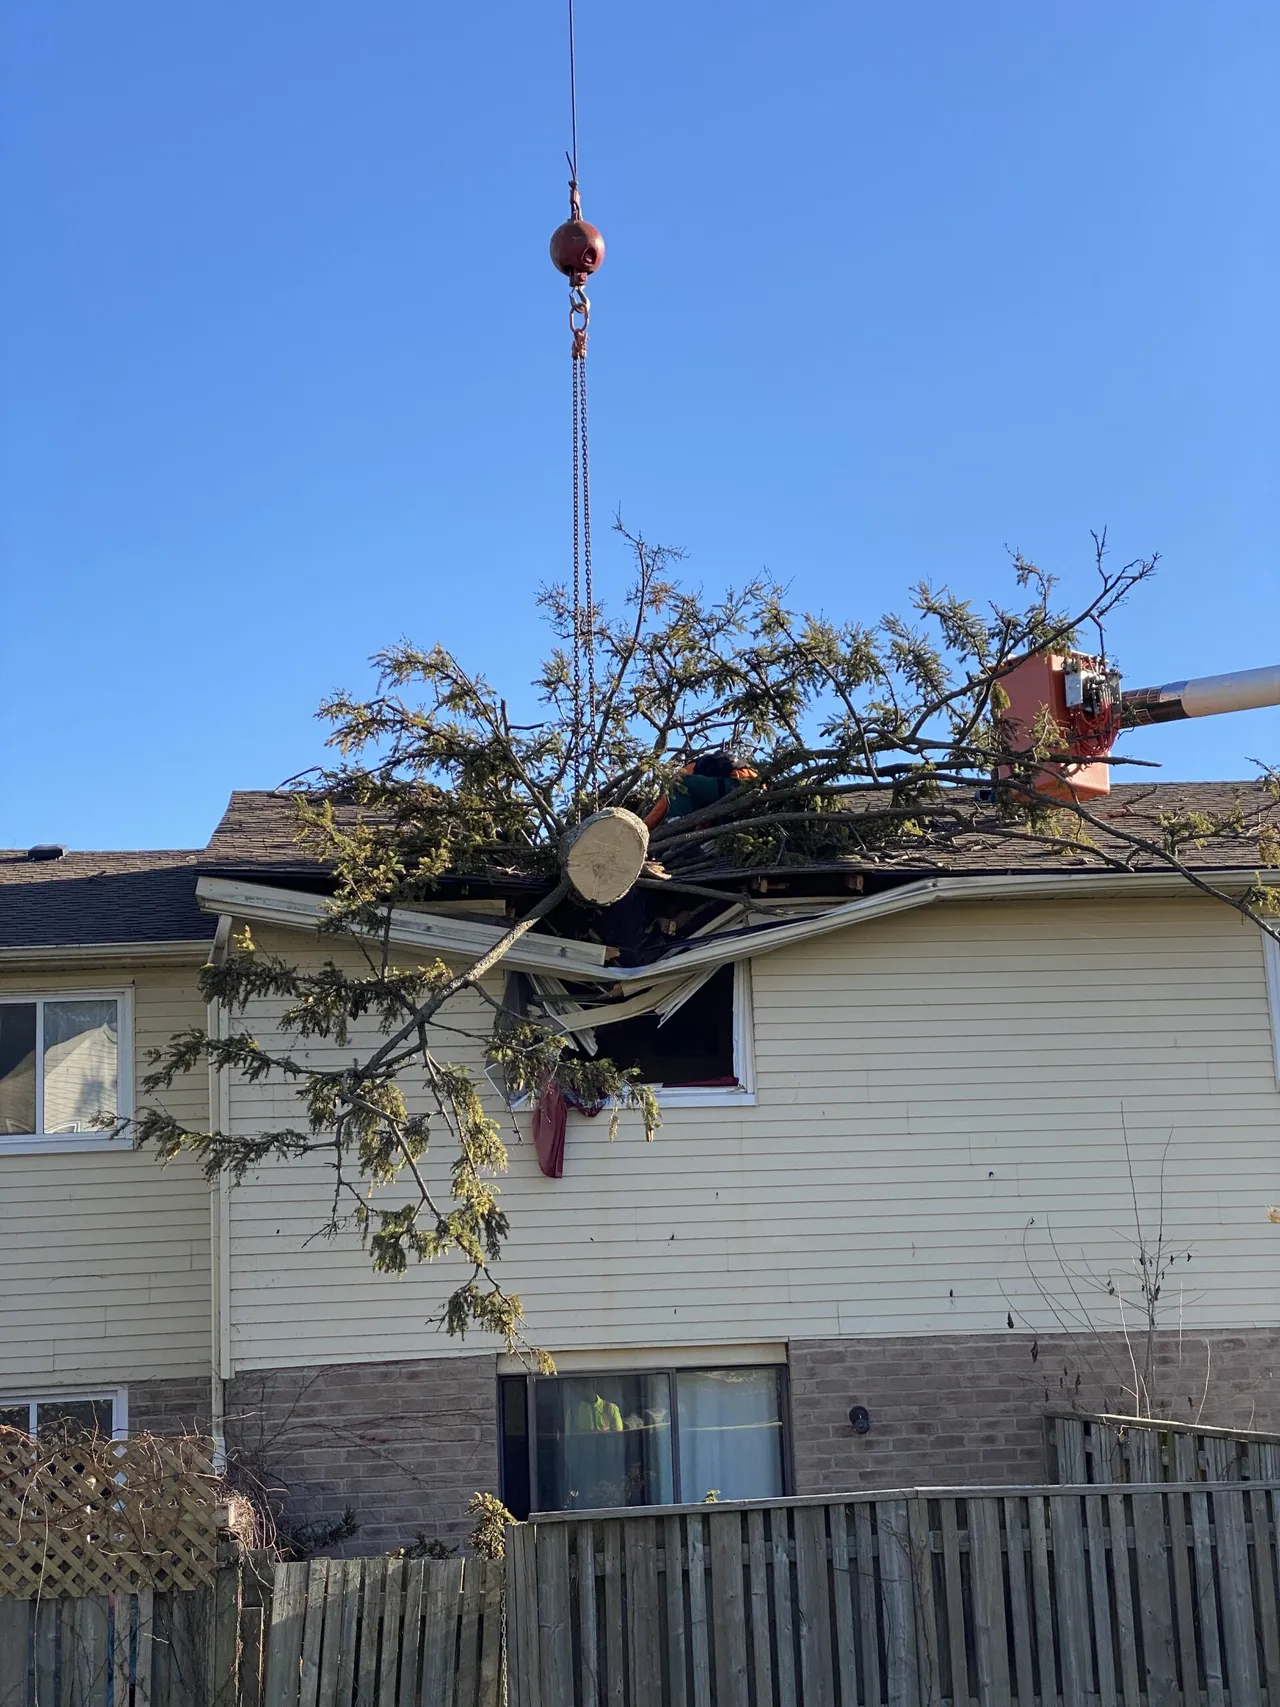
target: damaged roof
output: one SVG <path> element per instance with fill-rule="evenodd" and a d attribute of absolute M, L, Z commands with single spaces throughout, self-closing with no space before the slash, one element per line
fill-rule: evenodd
<path fill-rule="evenodd" d="M 0 852 L 0 949 L 208 941 L 217 921 L 197 903 L 196 882 L 202 876 L 249 879 L 312 892 L 325 888 L 325 866 L 299 844 L 295 795 L 284 791 L 236 791 L 204 850 L 68 852 L 61 858 L 35 861 L 23 850 Z M 1000 822 L 993 811 L 975 826 L 970 816 L 949 840 L 945 822 L 932 824 L 928 839 L 844 854 L 829 862 L 802 860 L 766 868 L 736 868 L 717 862 L 713 845 L 700 852 L 696 870 L 673 871 L 672 901 L 682 879 L 757 890 L 763 881 L 798 893 L 878 893 L 932 877 L 968 878 L 1097 872 L 1105 867 L 1098 853 L 1126 860 L 1136 870 L 1152 870 L 1160 862 L 1130 847 L 1126 832 L 1158 843 L 1169 820 L 1241 812 L 1242 831 L 1179 851 L 1185 865 L 1205 872 L 1248 869 L 1259 864 L 1258 830 L 1277 819 L 1277 804 L 1260 784 L 1252 782 L 1122 783 L 1089 809 L 1104 828 L 1090 832 L 1094 845 L 1048 845 Z M 502 879 L 507 894 L 538 884 L 538 879 Z M 972 809 L 974 793 L 956 791 L 956 802 Z M 651 885 L 659 897 L 665 884 Z"/>
<path fill-rule="evenodd" d="M 800 859 L 770 868 L 716 865 L 713 853 L 699 860 L 698 880 L 748 879 L 772 875 L 799 877 L 807 873 L 912 875 L 981 874 L 1098 869 L 1097 853 L 1133 860 L 1135 869 L 1150 869 L 1159 863 L 1149 855 L 1134 852 L 1125 833 L 1161 842 L 1166 822 L 1198 815 L 1229 815 L 1240 808 L 1244 833 L 1181 849 L 1183 862 L 1197 870 L 1236 869 L 1258 862 L 1257 833 L 1261 826 L 1280 817 L 1276 802 L 1256 780 L 1234 782 L 1121 783 L 1103 799 L 1088 804 L 1091 815 L 1116 832 L 1090 831 L 1094 845 L 1052 846 L 1001 823 L 993 809 L 976 830 L 967 826 L 948 841 L 945 825 L 931 830 L 929 839 L 845 854 L 828 863 Z M 236 791 L 212 836 L 202 863 L 202 871 L 280 876 L 289 871 L 316 877 L 324 866 L 299 845 L 295 798 L 290 792 Z M 970 811 L 978 790 L 954 790 L 947 796 Z M 875 810 L 875 805 L 852 800 L 841 811 Z M 660 837 L 653 851 L 661 858 Z"/>

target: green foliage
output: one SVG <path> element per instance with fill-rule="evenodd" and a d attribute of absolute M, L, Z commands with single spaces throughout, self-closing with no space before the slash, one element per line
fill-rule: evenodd
<path fill-rule="evenodd" d="M 468 1513 L 478 1520 L 467 1538 L 472 1549 L 477 1556 L 494 1561 L 501 1561 L 506 1555 L 506 1528 L 517 1521 L 496 1495 L 480 1492 L 473 1494 L 468 1506 Z"/>
<path fill-rule="evenodd" d="M 756 775 L 723 799 L 656 827 L 645 884 L 691 888 L 736 871 L 939 853 L 975 832 L 1062 849 L 1122 871 L 1136 854 L 1179 871 L 1181 848 L 1248 832 L 1244 811 L 1164 820 L 1155 839 L 1107 823 L 1108 852 L 1088 833 L 1099 826 L 1083 802 L 1051 803 L 1035 788 L 1044 766 L 1065 758 L 1057 725 L 1043 717 L 1025 751 L 1011 751 L 1003 675 L 1026 652 L 1062 650 L 1103 619 L 1154 571 L 1154 558 L 1110 569 L 1098 540 L 1096 590 L 1074 614 L 1057 606 L 1053 579 L 1019 556 L 1012 566 L 1021 604 L 980 608 L 940 586 L 917 585 L 907 613 L 864 624 L 789 609 L 781 588 L 761 578 L 715 601 L 671 578 L 679 554 L 627 534 L 636 580 L 620 614 L 592 613 L 599 685 L 594 717 L 584 718 L 572 695 L 572 613 L 564 589 L 547 589 L 540 600 L 558 642 L 536 677 L 539 714 L 517 722 L 504 695 L 438 645 L 423 651 L 404 641 L 379 655 L 373 696 L 334 695 L 322 707 L 334 760 L 298 790 L 299 839 L 334 877 L 322 931 L 333 952 L 318 965 L 262 951 L 245 930 L 201 976 L 202 992 L 222 1018 L 217 1029 L 179 1032 L 154 1058 L 145 1090 L 157 1099 L 179 1074 L 206 1067 L 291 1091 L 293 1120 L 252 1133 L 190 1130 L 154 1100 L 129 1125 L 164 1160 L 194 1153 L 209 1176 L 237 1182 L 267 1163 L 326 1165 L 333 1184 L 327 1235 L 354 1227 L 379 1271 L 394 1276 L 423 1261 L 462 1265 L 440 1319 L 451 1335 L 479 1329 L 523 1348 L 521 1303 L 495 1272 L 509 1231 L 497 1184 L 508 1164 L 501 1126 L 454 1041 L 465 1036 L 474 1056 L 479 1010 L 490 1010 L 482 1063 L 511 1095 L 537 1096 L 552 1081 L 585 1103 L 610 1103 L 611 1134 L 626 1111 L 637 1111 L 651 1140 L 659 1126 L 657 1100 L 635 1071 L 577 1054 L 547 1017 L 512 1015 L 484 982 L 500 951 L 467 969 L 402 964 L 391 950 L 391 913 L 432 901 L 443 876 L 473 874 L 541 898 L 504 937 L 504 947 L 556 904 L 560 840 L 589 810 L 618 805 L 643 813 L 691 757 L 719 747 L 748 753 Z M 1259 918 L 1275 889 L 1260 883 L 1255 897 L 1234 903 Z M 1277 864 L 1274 832 L 1258 859 Z M 249 1021 L 270 1012 L 269 1037 Z M 1268 771 L 1263 782 L 1280 801 L 1280 782 Z"/>

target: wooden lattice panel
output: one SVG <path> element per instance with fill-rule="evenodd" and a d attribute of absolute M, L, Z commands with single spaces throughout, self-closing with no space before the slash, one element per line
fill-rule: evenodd
<path fill-rule="evenodd" d="M 101 1439 L 38 1441 L 16 1431 L 0 1428 L 0 1595 L 23 1599 L 196 1588 L 213 1580 L 217 1557 L 217 1510 L 221 1498 L 207 1441 L 144 1436 L 124 1443 Z"/>

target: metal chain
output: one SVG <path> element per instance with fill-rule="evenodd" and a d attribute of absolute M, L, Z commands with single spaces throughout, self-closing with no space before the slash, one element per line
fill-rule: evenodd
<path fill-rule="evenodd" d="M 590 777 L 584 777 L 583 763 L 590 733 L 594 731 L 596 692 L 594 649 L 594 617 L 590 507 L 590 479 L 587 416 L 586 363 L 590 302 L 581 286 L 573 285 L 570 291 L 571 360 L 573 384 L 573 670 L 573 770 L 575 794 L 581 800 L 584 784 L 590 785 Z M 582 685 L 582 662 L 586 658 L 587 704 L 584 712 Z"/>
<path fill-rule="evenodd" d="M 579 363 L 577 353 L 577 333 L 575 327 L 572 363 L 573 538 L 572 643 L 572 768 L 575 802 L 580 799 L 582 784 L 582 700 L 581 667 L 582 646 L 580 521 L 581 515 L 580 468 L 581 419 Z M 571 292 L 570 325 L 575 324 Z"/>

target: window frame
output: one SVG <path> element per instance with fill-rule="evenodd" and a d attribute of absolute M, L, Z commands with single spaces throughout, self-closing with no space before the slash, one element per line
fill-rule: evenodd
<path fill-rule="evenodd" d="M 115 1441 L 128 1440 L 128 1391 L 126 1387 L 110 1388 L 96 1387 L 57 1391 L 49 1390 L 27 1391 L 8 1395 L 0 1388 L 0 1409 L 13 1408 L 26 1404 L 29 1408 L 28 1429 L 34 1437 L 38 1424 L 39 1406 L 87 1401 L 109 1402 L 112 1407 L 112 1428 L 110 1438 Z"/>
<path fill-rule="evenodd" d="M 788 1364 L 784 1362 L 754 1362 L 680 1363 L 572 1368 L 550 1376 L 531 1371 L 520 1374 L 505 1370 L 498 1375 L 496 1394 L 500 1496 L 505 1504 L 508 1495 L 503 1430 L 503 1381 L 524 1381 L 526 1393 L 525 1407 L 529 1489 L 531 1502 L 530 1516 L 543 1515 L 533 1503 L 537 1493 L 537 1439 L 534 1385 L 537 1381 L 663 1375 L 668 1378 L 671 1398 L 672 1504 L 700 1502 L 701 1493 L 688 1502 L 681 1489 L 678 1376 L 766 1370 L 778 1376 L 781 1419 L 782 1498 L 793 1497 L 795 1487 L 792 1424 Z M 657 1505 L 626 1508 L 637 1512 L 663 1510 Z M 580 1513 L 609 1508 L 583 1508 Z"/>
<path fill-rule="evenodd" d="M 745 958 L 734 963 L 732 1031 L 733 1041 L 733 1069 L 738 1082 L 735 1086 L 707 1087 L 653 1087 L 660 1108 L 695 1108 L 705 1106 L 754 1106 L 756 1102 L 755 1060 L 751 961 Z M 607 1033 L 609 1028 L 604 1026 L 597 1040 L 601 1055 L 608 1055 Z"/>
<path fill-rule="evenodd" d="M 134 1106 L 133 995 L 131 987 L 87 988 L 76 987 L 0 992 L 0 1006 L 36 1004 L 36 1088 L 37 1128 L 42 1127 L 44 1102 L 43 1009 L 46 1002 L 67 1001 L 114 1000 L 117 1004 L 117 1117 L 131 1118 Z M 51 1133 L 39 1129 L 29 1134 L 0 1134 L 0 1155 L 92 1151 L 119 1146 L 109 1132 Z"/>

